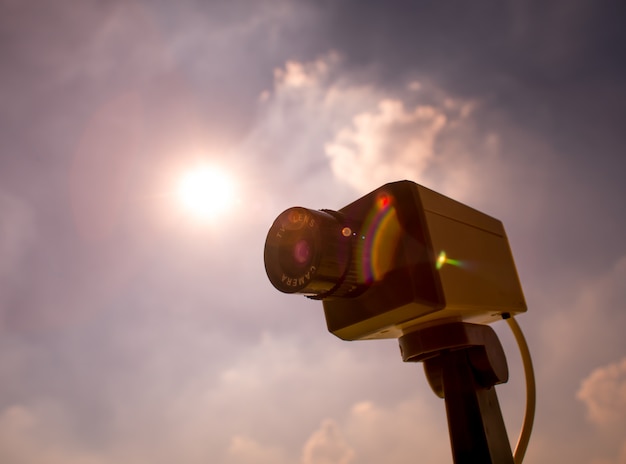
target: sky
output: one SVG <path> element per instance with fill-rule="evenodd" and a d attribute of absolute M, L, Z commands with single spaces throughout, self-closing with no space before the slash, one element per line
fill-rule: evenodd
<path fill-rule="evenodd" d="M 529 309 L 517 318 L 527 337 L 536 369 L 538 396 L 536 421 L 525 463 L 626 464 L 626 206 L 625 161 L 626 83 L 624 9 L 619 1 L 486 1 L 465 2 L 320 0 L 42 1 L 0 0 L 0 463 L 95 464 L 122 463 L 314 464 L 433 463 L 452 462 L 443 401 L 430 390 L 420 365 L 402 363 L 396 340 L 344 342 L 327 332 L 321 303 L 274 290 L 263 267 L 263 245 L 272 220 L 288 206 L 339 209 L 388 181 L 409 179 L 500 219 L 505 226 Z M 505 322 L 491 324 L 504 345 L 511 374 L 509 382 L 497 387 L 510 441 L 514 444 L 522 422 L 525 393 L 520 355 Z M 181 178 L 204 165 L 217 166 L 233 184 L 213 195 L 217 211 L 201 218 L 183 205 L 178 195 Z"/>

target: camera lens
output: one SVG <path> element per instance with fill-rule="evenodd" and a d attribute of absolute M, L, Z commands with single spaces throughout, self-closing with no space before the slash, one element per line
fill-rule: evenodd
<path fill-rule="evenodd" d="M 343 222 L 340 214 L 335 212 L 310 210 L 305 208 L 295 207 L 284 211 L 274 222 L 267 236 L 264 254 L 266 272 L 273 285 L 279 290 L 286 293 L 300 293 L 311 296 L 327 295 L 340 285 L 345 277 L 350 259 L 351 237 L 345 233 L 346 226 Z"/>

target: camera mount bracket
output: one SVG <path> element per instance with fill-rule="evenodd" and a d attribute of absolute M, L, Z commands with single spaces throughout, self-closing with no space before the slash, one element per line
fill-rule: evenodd
<path fill-rule="evenodd" d="M 406 362 L 423 362 L 427 379 L 434 393 L 445 400 L 447 418 L 454 463 L 471 463 L 514 464 L 512 453 L 494 385 L 508 381 L 508 369 L 503 348 L 494 331 L 489 326 L 460 322 L 451 322 L 419 329 L 405 334 L 399 340 L 402 358 Z"/>

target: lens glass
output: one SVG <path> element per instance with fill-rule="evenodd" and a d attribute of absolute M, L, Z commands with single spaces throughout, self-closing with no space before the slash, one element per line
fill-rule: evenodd
<path fill-rule="evenodd" d="M 302 229 L 298 230 L 294 230 L 284 233 L 281 241 L 281 245 L 278 249 L 278 254 L 279 264 L 283 272 L 292 277 L 298 276 L 310 269 L 315 259 L 316 250 L 314 234 L 309 230 Z"/>
<path fill-rule="evenodd" d="M 307 240 L 301 239 L 295 245 L 293 249 L 293 257 L 297 264 L 303 265 L 303 266 L 309 263 L 311 256 L 311 245 Z"/>

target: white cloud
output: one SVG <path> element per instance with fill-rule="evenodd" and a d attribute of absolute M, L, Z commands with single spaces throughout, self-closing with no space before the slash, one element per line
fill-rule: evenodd
<path fill-rule="evenodd" d="M 586 378 L 582 382 L 576 397 L 586 405 L 589 420 L 598 425 L 626 428 L 626 357 L 621 361 L 597 368 Z"/>
<path fill-rule="evenodd" d="M 588 420 L 598 428 L 604 442 L 604 455 L 612 450 L 617 448 L 616 458 L 603 458 L 595 459 L 592 464 L 626 464 L 626 441 L 622 432 L 626 429 L 626 356 L 619 361 L 595 368 L 582 382 L 576 396 L 585 405 Z"/>
<path fill-rule="evenodd" d="M 327 419 L 320 426 L 320 428 L 313 433 L 304 446 L 301 464 L 348 464 L 353 462 L 354 451 L 345 440 L 338 426 L 333 420 Z"/>
<path fill-rule="evenodd" d="M 366 85 L 356 84 L 340 74 L 341 59 L 338 54 L 331 52 L 311 62 L 288 61 L 284 66 L 274 70 L 274 89 L 264 91 L 260 96 L 260 112 L 257 118 L 256 124 L 246 142 L 247 151 L 257 156 L 265 156 L 269 155 L 270 159 L 280 159 L 289 166 L 296 163 L 300 166 L 324 160 L 323 147 L 327 139 L 354 116 L 376 102 L 379 98 L 374 89 Z M 281 151 L 275 152 L 278 147 Z"/>
<path fill-rule="evenodd" d="M 425 464 L 445 462 L 451 459 L 444 403 L 430 391 L 425 391 L 418 395 L 410 396 L 392 406 L 383 406 L 370 401 L 361 402 L 354 405 L 344 427 L 346 438 L 355 450 L 355 462 L 366 464 L 374 464 L 384 462 L 392 462 L 398 464 L 408 464 L 417 461 Z"/>
<path fill-rule="evenodd" d="M 275 69 L 274 74 L 276 86 L 282 88 L 291 88 L 314 87 L 319 85 L 329 75 L 330 67 L 334 64 L 339 61 L 339 56 L 335 53 L 331 53 L 326 56 L 319 58 L 313 62 L 303 63 L 291 60 L 286 63 L 284 67 Z"/>
<path fill-rule="evenodd" d="M 245 436 L 234 436 L 231 440 L 224 463 L 225 464 L 286 464 L 290 462 L 286 457 L 284 451 L 278 447 L 272 446 L 265 446 Z"/>
<path fill-rule="evenodd" d="M 436 138 L 447 123 L 447 118 L 443 111 L 432 106 L 422 105 L 408 111 L 401 100 L 383 99 L 378 103 L 378 107 L 372 112 L 364 112 L 354 117 L 351 126 L 340 130 L 325 148 L 335 175 L 351 185 L 358 191 L 366 192 L 375 188 L 386 182 L 403 179 L 419 179 L 432 161 L 434 154 L 434 146 Z"/>
<path fill-rule="evenodd" d="M 377 464 L 381 462 L 412 463 L 418 454 L 424 463 L 433 463 L 449 460 L 450 455 L 444 404 L 424 383 L 415 374 L 415 366 L 403 364 L 395 349 L 386 354 L 385 344 L 348 344 L 325 337 L 313 339 L 307 336 L 300 343 L 292 338 L 277 338 L 268 334 L 222 371 L 216 384 L 206 387 L 216 379 L 209 375 L 184 397 L 178 407 L 180 411 L 169 420 L 173 428 L 191 431 L 201 429 L 208 430 L 215 445 L 220 446 L 228 442 L 223 461 L 227 464 L 255 462 L 251 457 L 257 452 L 263 462 L 295 462 L 298 458 L 302 464 Z M 374 378 L 383 380 L 384 386 L 376 385 Z M 197 433 L 188 445 L 202 438 Z M 204 417 L 208 410 L 213 417 Z M 406 388 L 398 388 L 398 381 Z M 219 427 L 214 421 L 219 417 Z M 377 400 L 365 400 L 368 396 Z"/>
<path fill-rule="evenodd" d="M 289 61 L 283 66 L 275 70 L 273 88 L 263 91 L 259 97 L 258 113 L 254 127 L 238 149 L 249 162 L 250 176 L 257 179 L 252 187 L 257 193 L 256 204 L 285 201 L 279 204 L 273 203 L 267 207 L 274 214 L 282 207 L 293 206 L 293 202 L 311 199 L 320 203 L 321 207 L 339 207 L 345 201 L 340 192 L 343 180 L 334 177 L 324 152 L 324 145 L 356 115 L 376 105 L 384 97 L 370 86 L 356 82 L 341 74 L 341 58 L 337 53 L 331 52 L 310 62 Z M 273 195 L 271 199 L 262 197 L 265 191 L 293 192 L 293 194 L 280 196 Z"/>
<path fill-rule="evenodd" d="M 322 201 L 331 194 L 335 200 L 342 185 L 362 194 L 390 181 L 410 179 L 462 200 L 490 200 L 501 205 L 502 193 L 512 187 L 525 190 L 525 201 L 534 205 L 529 211 L 536 211 L 536 198 L 541 195 L 536 182 L 540 176 L 529 163 L 511 162 L 522 149 L 527 158 L 541 157 L 545 164 L 552 160 L 544 148 L 501 118 L 493 117 L 500 125 L 490 125 L 487 131 L 477 123 L 480 102 L 453 97 L 433 83 L 409 81 L 405 88 L 390 92 L 371 84 L 365 75 L 350 75 L 343 70 L 341 56 L 333 51 L 310 62 L 290 61 L 274 71 L 274 88 L 259 95 L 259 113 L 256 124 L 241 149 L 272 170 L 274 180 L 304 197 L 316 198 Z M 528 192 L 527 181 L 535 181 L 535 190 Z M 320 189 L 320 185 L 334 187 Z"/>
<path fill-rule="evenodd" d="M 331 193 L 336 203 L 341 185 L 363 194 L 389 181 L 409 179 L 431 186 L 442 185 L 453 191 L 475 189 L 475 172 L 495 171 L 503 166 L 492 163 L 500 148 L 498 134 L 493 131 L 483 135 L 471 122 L 477 102 L 453 98 L 434 84 L 414 81 L 393 94 L 369 83 L 366 75 L 351 75 L 342 70 L 342 57 L 333 51 L 310 62 L 289 61 L 274 72 L 274 88 L 259 95 L 259 113 L 256 124 L 240 150 L 257 159 L 272 171 L 274 179 L 304 197 L 314 197 L 322 201 Z M 320 189 L 320 185 L 333 187 Z"/>

